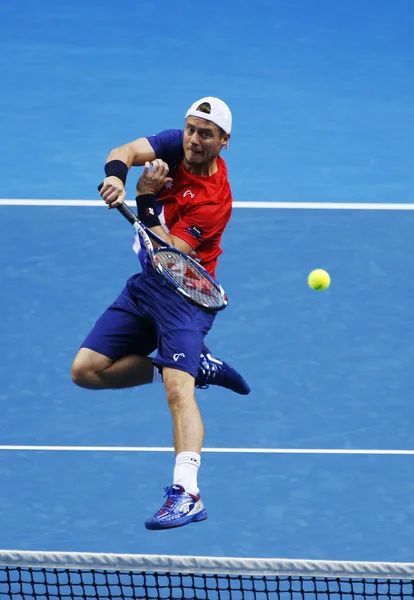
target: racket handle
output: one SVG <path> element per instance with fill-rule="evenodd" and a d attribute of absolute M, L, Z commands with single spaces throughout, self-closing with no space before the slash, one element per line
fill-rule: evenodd
<path fill-rule="evenodd" d="M 133 225 L 138 220 L 137 217 L 131 209 L 124 203 L 120 204 L 122 205 L 116 207 L 119 212 Z"/>
<path fill-rule="evenodd" d="M 129 221 L 132 225 L 138 220 L 137 217 L 131 209 L 124 203 L 120 204 L 122 205 L 116 207 L 119 212 Z M 97 187 L 98 191 L 100 191 L 103 186 L 103 182 Z"/>

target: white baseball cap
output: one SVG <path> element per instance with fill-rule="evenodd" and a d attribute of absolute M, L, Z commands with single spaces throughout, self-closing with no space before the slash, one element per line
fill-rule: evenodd
<path fill-rule="evenodd" d="M 232 114 L 227 104 L 218 98 L 212 97 L 204 97 L 193 104 L 186 113 L 185 118 L 192 116 L 202 118 L 216 124 L 228 134 L 230 134 L 232 125 Z M 199 106 L 204 103 L 208 103 L 211 108 L 211 112 L 207 113 L 197 110 Z"/>

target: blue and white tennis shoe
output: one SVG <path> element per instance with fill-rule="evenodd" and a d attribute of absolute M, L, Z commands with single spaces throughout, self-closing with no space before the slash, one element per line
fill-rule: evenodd
<path fill-rule="evenodd" d="M 159 511 L 145 522 L 145 527 L 150 530 L 160 530 L 184 526 L 192 522 L 204 521 L 208 516 L 199 494 L 196 496 L 186 492 L 182 486 L 177 484 L 173 484 L 165 489 L 167 499 Z"/>
<path fill-rule="evenodd" d="M 200 364 L 196 379 L 196 388 L 203 389 L 207 388 L 211 385 L 217 385 L 231 390 L 239 394 L 246 395 L 250 393 L 250 387 L 244 379 L 233 367 L 221 360 L 212 356 L 209 349 L 204 345 L 202 350 Z"/>

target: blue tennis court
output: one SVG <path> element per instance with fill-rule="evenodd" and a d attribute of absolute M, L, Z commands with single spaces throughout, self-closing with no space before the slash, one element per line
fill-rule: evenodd
<path fill-rule="evenodd" d="M 412 399 L 414 260 L 410 251 L 414 219 L 412 208 L 414 116 L 411 100 L 413 44 L 408 25 L 414 10 L 410 2 L 348 3 L 340 8 L 321 0 L 316 12 L 305 2 L 210 3 L 210 11 L 221 16 L 204 21 L 187 0 L 172 10 L 167 2 L 124 3 L 124 13 L 104 1 L 99 11 L 76 0 L 64 8 L 44 0 L 36 4 L 4 2 L 0 7 L 3 29 L 0 59 L 6 85 L 2 97 L 3 135 L 0 275 L 1 346 L 0 499 L 1 546 L 6 549 L 351 560 L 411 561 L 414 529 Z M 207 432 L 199 481 L 209 520 L 171 532 L 146 532 L 142 522 L 161 505 L 163 487 L 170 483 L 173 465 L 171 424 L 162 386 L 148 386 L 133 390 L 93 392 L 75 388 L 70 379 L 70 362 L 88 331 L 138 265 L 130 246 L 131 231 L 119 216 L 102 208 L 94 193 L 109 149 L 126 141 L 170 127 L 180 127 L 187 103 L 207 93 L 221 95 L 234 109 L 235 128 L 227 158 L 235 201 L 249 203 L 235 208 L 226 236 L 218 275 L 230 296 L 230 306 L 218 317 L 208 342 L 214 353 L 235 365 L 251 384 L 252 393 L 245 398 L 216 387 L 197 393 Z M 305 284 L 308 272 L 318 266 L 330 271 L 332 287 L 324 293 L 314 293 Z M 316 208 L 315 202 L 376 203 L 376 209 L 349 208 Z M 289 202 L 289 208 L 258 208 L 253 201 Z M 55 199 L 79 200 L 78 206 L 62 206 Z M 27 205 L 14 206 L 12 199 L 29 199 Z M 294 208 L 294 202 L 309 202 L 306 208 Z M 386 203 L 408 205 L 382 210 Z M 88 198 L 97 200 L 96 206 L 83 205 Z M 46 451 L 27 447 L 56 447 Z M 132 199 L 134 180 L 128 180 Z"/>

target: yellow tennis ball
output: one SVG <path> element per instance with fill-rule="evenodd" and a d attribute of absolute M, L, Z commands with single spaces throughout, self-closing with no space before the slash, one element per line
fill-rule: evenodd
<path fill-rule="evenodd" d="M 320 291 L 327 289 L 330 285 L 331 280 L 328 272 L 322 269 L 315 269 L 309 274 L 308 279 L 308 283 L 310 287 L 314 290 Z"/>

